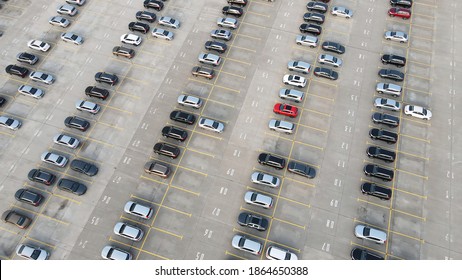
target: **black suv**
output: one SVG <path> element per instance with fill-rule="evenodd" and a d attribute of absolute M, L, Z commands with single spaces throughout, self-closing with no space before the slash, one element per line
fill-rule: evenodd
<path fill-rule="evenodd" d="M 114 74 L 112 74 L 104 72 L 97 72 L 95 75 L 95 81 L 98 82 L 102 83 L 106 83 L 112 86 L 118 83 L 118 77 Z"/>
<path fill-rule="evenodd" d="M 19 189 L 15 194 L 15 199 L 22 202 L 30 204 L 34 206 L 38 206 L 40 204 L 44 197 L 40 194 L 30 190 L 24 189 Z"/>
<path fill-rule="evenodd" d="M 264 165 L 265 165 L 273 167 L 277 169 L 284 169 L 285 165 L 285 161 L 286 162 L 284 158 L 267 153 L 261 153 L 258 157 L 258 163 Z"/>
<path fill-rule="evenodd" d="M 232 15 L 238 17 L 242 16 L 243 14 L 243 9 L 238 7 L 232 6 L 226 6 L 222 8 L 222 13 L 225 15 Z"/>
<path fill-rule="evenodd" d="M 128 26 L 129 30 L 132 31 L 138 31 L 144 34 L 148 33 L 150 29 L 149 25 L 145 23 L 141 22 L 130 22 Z"/>
<path fill-rule="evenodd" d="M 406 58 L 401 56 L 390 54 L 384 54 L 381 58 L 382 63 L 385 64 L 390 64 L 394 65 L 398 67 L 402 67 L 405 66 L 406 62 Z"/>
<path fill-rule="evenodd" d="M 307 3 L 307 7 L 306 5 L 307 10 L 312 11 L 314 11 L 322 13 L 326 13 L 328 9 L 328 5 L 323 3 L 311 1 L 312 2 Z"/>
<path fill-rule="evenodd" d="M 164 6 L 163 2 L 155 0 L 145 0 L 143 5 L 144 5 L 145 8 L 150 8 L 154 9 L 158 11 L 162 10 Z"/>
<path fill-rule="evenodd" d="M 180 149 L 176 146 L 167 143 L 159 142 L 155 144 L 153 149 L 155 153 L 166 156 L 172 158 L 172 159 L 177 158 L 180 153 Z"/>
<path fill-rule="evenodd" d="M 394 162 L 396 157 L 396 153 L 393 151 L 388 150 L 375 146 L 371 146 L 367 148 L 366 152 L 368 156 L 368 157 L 373 158 L 380 159 L 387 162 Z"/>
<path fill-rule="evenodd" d="M 372 121 L 377 124 L 382 124 L 386 125 L 390 127 L 398 127 L 400 122 L 400 121 L 399 117 L 393 116 L 388 114 L 378 113 L 373 113 L 372 117 Z"/>
<path fill-rule="evenodd" d="M 90 97 L 93 97 L 98 98 L 104 100 L 108 98 L 109 96 L 109 91 L 105 89 L 96 87 L 97 86 L 88 86 L 85 90 L 85 94 Z"/>
<path fill-rule="evenodd" d="M 227 45 L 224 43 L 216 41 L 207 41 L 205 44 L 205 49 L 210 50 L 216 51 L 219 53 L 224 53 L 227 49 Z"/>
<path fill-rule="evenodd" d="M 23 78 L 29 73 L 29 70 L 27 68 L 15 65 L 8 65 L 5 69 L 6 73 L 11 74 L 9 75 L 14 75 L 19 76 Z"/>
<path fill-rule="evenodd" d="M 173 126 L 165 126 L 162 130 L 162 136 L 169 138 L 175 139 L 183 142 L 184 141 L 185 141 L 188 135 L 188 133 L 184 130 L 180 128 Z"/>
<path fill-rule="evenodd" d="M 56 176 L 48 172 L 38 169 L 32 169 L 28 174 L 28 179 L 35 182 L 41 183 L 46 185 L 50 185 L 53 184 L 53 183 L 56 178 Z"/>
<path fill-rule="evenodd" d="M 384 258 L 371 252 L 367 250 L 358 248 L 353 248 L 350 254 L 352 260 L 384 260 Z"/>
<path fill-rule="evenodd" d="M 85 131 L 90 127 L 90 123 L 86 120 L 82 118 L 75 116 L 70 116 L 65 119 L 64 123 L 66 127 L 73 128 L 81 131 Z"/>
<path fill-rule="evenodd" d="M 390 5 L 393 6 L 398 6 L 406 8 L 411 8 L 413 3 L 412 0 L 390 0 Z"/>
<path fill-rule="evenodd" d="M 376 128 L 372 128 L 369 132 L 370 137 L 375 140 L 380 140 L 388 143 L 389 144 L 393 144 L 397 142 L 398 140 L 398 134 L 385 130 Z"/>
<path fill-rule="evenodd" d="M 361 185 L 361 192 L 366 195 L 369 195 L 377 197 L 383 200 L 387 200 L 391 199 L 392 194 L 392 190 L 391 189 L 379 186 L 373 183 L 366 182 Z"/>
<path fill-rule="evenodd" d="M 30 64 L 31 65 L 33 65 L 39 60 L 37 56 L 36 55 L 25 52 L 22 52 L 18 54 L 16 58 L 17 60 L 17 61 Z"/>
<path fill-rule="evenodd" d="M 143 20 L 151 23 L 155 22 L 156 18 L 156 14 L 152 13 L 153 12 L 143 11 L 138 11 L 136 14 L 136 19 L 139 20 Z"/>
<path fill-rule="evenodd" d="M 381 69 L 378 73 L 378 74 L 380 77 L 389 79 L 397 81 L 403 81 L 404 79 L 404 73 L 401 72 L 397 70 L 389 69 Z"/>
<path fill-rule="evenodd" d="M 294 161 L 290 161 L 287 167 L 287 169 L 289 172 L 297 174 L 311 179 L 312 177 L 313 179 L 316 175 L 316 170 L 312 167 L 308 165 L 300 163 Z"/>
<path fill-rule="evenodd" d="M 238 219 L 237 221 L 240 226 L 245 226 L 247 227 L 256 229 L 260 231 L 264 231 L 267 229 L 268 225 L 269 224 L 267 219 L 260 216 L 254 215 L 250 213 L 244 212 L 243 212 L 239 214 Z"/>
<path fill-rule="evenodd" d="M 345 53 L 345 47 L 342 45 L 338 43 L 329 41 L 325 41 L 322 45 L 322 49 L 326 51 L 330 51 L 338 54 L 342 54 Z"/>
<path fill-rule="evenodd" d="M 374 164 L 368 164 L 366 165 L 365 165 L 363 170 L 366 176 L 369 176 L 379 178 L 385 181 L 392 181 L 394 177 L 394 171 L 390 169 L 384 168 Z"/>
<path fill-rule="evenodd" d="M 301 24 L 299 28 L 300 32 L 305 33 L 309 33 L 315 35 L 320 35 L 322 32 L 322 27 L 318 25 L 314 24 L 310 24 L 304 23 L 302 24 Z"/>
<path fill-rule="evenodd" d="M 322 14 L 318 13 L 314 13 L 310 12 L 311 13 L 305 13 L 303 17 L 303 18 L 305 22 L 313 22 L 321 24 L 324 23 L 325 19 L 325 16 Z"/>
<path fill-rule="evenodd" d="M 195 124 L 193 123 L 197 120 L 196 119 L 195 115 L 183 111 L 177 110 L 171 112 L 170 117 L 171 120 L 183 123 L 190 125 Z"/>

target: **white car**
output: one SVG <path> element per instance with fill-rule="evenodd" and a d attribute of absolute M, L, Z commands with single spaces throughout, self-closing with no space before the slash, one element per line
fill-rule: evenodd
<path fill-rule="evenodd" d="M 102 249 L 101 256 L 102 258 L 108 260 L 132 260 L 132 256 L 130 253 L 116 247 L 112 246 L 106 246 Z"/>
<path fill-rule="evenodd" d="M 300 88 L 304 88 L 306 85 L 306 79 L 303 77 L 297 75 L 293 75 L 287 74 L 283 77 L 283 83 L 289 85 L 296 86 Z"/>
<path fill-rule="evenodd" d="M 5 127 L 15 131 L 16 130 L 17 130 L 21 127 L 22 123 L 18 120 L 5 116 L 0 116 L 0 127 Z"/>
<path fill-rule="evenodd" d="M 287 134 L 291 134 L 293 133 L 295 129 L 295 125 L 293 123 L 281 120 L 271 119 L 268 125 L 270 130 L 281 132 L 283 132 Z"/>
<path fill-rule="evenodd" d="M 344 17 L 348 19 L 352 17 L 353 15 L 352 11 L 344 7 L 336 6 L 334 6 L 331 11 L 331 14 L 335 16 L 337 16 Z"/>
<path fill-rule="evenodd" d="M 131 45 L 138 46 L 141 44 L 142 40 L 142 38 L 141 37 L 134 34 L 124 34 L 120 37 L 120 41 L 123 43 L 129 44 Z"/>
<path fill-rule="evenodd" d="M 220 122 L 211 119 L 205 118 L 200 118 L 198 126 L 202 128 L 208 130 L 219 133 L 222 133 L 224 130 L 224 124 Z"/>
<path fill-rule="evenodd" d="M 63 27 L 65 28 L 69 26 L 70 25 L 70 21 L 60 16 L 54 16 L 49 19 L 49 23 L 53 25 Z"/>
<path fill-rule="evenodd" d="M 62 14 L 68 15 L 71 16 L 75 16 L 78 12 L 78 10 L 73 6 L 68 4 L 64 4 L 57 7 L 57 13 Z"/>
<path fill-rule="evenodd" d="M 287 67 L 289 70 L 302 73 L 304 74 L 308 74 L 311 68 L 311 66 L 309 63 L 302 61 L 289 61 Z"/>
<path fill-rule="evenodd" d="M 406 105 L 404 108 L 404 114 L 418 118 L 426 120 L 430 120 L 432 116 L 432 112 L 427 109 L 420 106 L 410 105 Z"/>
<path fill-rule="evenodd" d="M 32 97 L 38 99 L 42 98 L 44 95 L 44 91 L 40 89 L 32 87 L 28 85 L 22 85 L 18 88 L 18 92 L 24 95 Z"/>
<path fill-rule="evenodd" d="M 198 57 L 198 61 L 201 63 L 207 64 L 215 66 L 219 66 L 222 60 L 220 56 L 214 54 L 206 53 L 200 53 Z"/>
<path fill-rule="evenodd" d="M 202 101 L 200 98 L 194 96 L 188 95 L 180 95 L 177 100 L 178 104 L 182 105 L 183 106 L 193 107 L 193 108 L 197 109 L 201 107 L 203 102 Z"/>
<path fill-rule="evenodd" d="M 32 49 L 44 52 L 46 52 L 50 49 L 50 45 L 49 44 L 39 40 L 30 40 L 28 43 L 28 47 Z"/>
<path fill-rule="evenodd" d="M 245 193 L 244 197 L 244 201 L 248 204 L 249 204 L 262 207 L 267 209 L 272 207 L 273 205 L 273 198 L 269 196 L 257 192 L 249 191 Z"/>
<path fill-rule="evenodd" d="M 172 32 L 162 29 L 158 28 L 154 28 L 152 31 L 152 36 L 156 38 L 159 38 L 167 40 L 172 40 L 174 36 Z"/>
<path fill-rule="evenodd" d="M 176 29 L 178 29 L 180 26 L 180 22 L 177 20 L 170 17 L 164 16 L 160 18 L 159 18 L 158 22 L 160 26 L 161 25 L 169 27 Z"/>
<path fill-rule="evenodd" d="M 343 62 L 341 59 L 329 54 L 321 54 L 318 59 L 318 62 L 321 64 L 325 64 L 336 67 L 340 67 L 341 66 Z"/>
<path fill-rule="evenodd" d="M 154 209 L 151 207 L 146 206 L 132 201 L 128 201 L 125 205 L 124 208 L 124 212 L 144 219 L 150 219 L 154 213 Z"/>
<path fill-rule="evenodd" d="M 74 149 L 78 147 L 80 143 L 81 142 L 77 139 L 73 137 L 63 134 L 57 134 L 53 139 L 54 143 L 70 148 Z"/>
<path fill-rule="evenodd" d="M 30 73 L 29 78 L 35 81 L 41 82 L 49 85 L 54 83 L 55 80 L 53 76 L 45 73 L 34 71 Z"/>
<path fill-rule="evenodd" d="M 406 33 L 399 31 L 387 31 L 386 33 L 385 31 L 384 38 L 387 40 L 398 41 L 396 42 L 404 43 L 408 42 L 408 36 Z"/>
<path fill-rule="evenodd" d="M 71 32 L 66 32 L 68 33 L 62 33 L 61 35 L 61 39 L 66 42 L 70 42 L 75 44 L 77 45 L 81 45 L 84 41 L 82 37 L 75 34 Z"/>
<path fill-rule="evenodd" d="M 84 111 L 88 112 L 92 114 L 97 114 L 99 111 L 101 107 L 97 104 L 89 101 L 83 100 L 77 100 L 75 104 L 76 109 L 80 111 Z"/>
<path fill-rule="evenodd" d="M 260 172 L 254 172 L 251 176 L 251 182 L 257 184 L 267 186 L 273 188 L 277 188 L 280 186 L 281 180 L 281 179 L 275 176 L 268 174 Z"/>
<path fill-rule="evenodd" d="M 34 247 L 29 245 L 24 244 L 20 244 L 16 249 L 16 253 L 17 255 L 26 259 L 33 260 L 47 260 L 49 257 L 49 253 L 45 250 L 38 247 Z"/>
<path fill-rule="evenodd" d="M 55 165 L 59 167 L 63 167 L 67 164 L 68 160 L 66 157 L 54 153 L 48 152 L 44 152 L 41 156 L 41 160 L 44 162 L 49 163 Z"/>
<path fill-rule="evenodd" d="M 238 21 L 236 19 L 232 18 L 218 18 L 217 21 L 217 25 L 221 27 L 227 27 L 232 29 L 236 29 L 238 26 Z"/>
<path fill-rule="evenodd" d="M 135 226 L 126 223 L 118 222 L 114 227 L 114 233 L 122 237 L 129 239 L 133 241 L 140 241 L 144 235 L 144 232 L 139 228 Z"/>
<path fill-rule="evenodd" d="M 270 260 L 298 260 L 298 257 L 293 253 L 288 250 L 280 248 L 276 246 L 272 245 L 273 246 L 268 246 L 266 253 L 266 258 Z"/>

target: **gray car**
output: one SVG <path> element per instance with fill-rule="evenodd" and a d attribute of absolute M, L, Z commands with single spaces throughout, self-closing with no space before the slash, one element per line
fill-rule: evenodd
<path fill-rule="evenodd" d="M 293 123 L 286 121 L 281 120 L 271 119 L 268 125 L 270 130 L 281 132 L 288 134 L 292 134 L 295 130 L 295 126 Z"/>
<path fill-rule="evenodd" d="M 201 107 L 203 102 L 202 101 L 200 98 L 190 95 L 180 95 L 177 100 L 178 104 L 185 106 L 191 107 L 197 109 Z"/>
<path fill-rule="evenodd" d="M 212 38 L 221 39 L 228 41 L 231 39 L 232 35 L 232 33 L 230 31 L 222 29 L 216 29 L 211 32 L 210 35 Z"/>
<path fill-rule="evenodd" d="M 21 127 L 22 123 L 18 120 L 11 118 L 7 116 L 0 116 L 0 127 L 4 127 L 8 128 L 12 130 L 17 130 Z"/>
<path fill-rule="evenodd" d="M 297 103 L 302 102 L 304 97 L 304 93 L 300 91 L 294 89 L 290 89 L 282 88 L 279 92 L 279 97 L 282 99 L 287 100 L 285 99 L 293 101 Z"/>
<path fill-rule="evenodd" d="M 50 152 L 44 152 L 43 154 L 42 152 L 41 159 L 42 161 L 48 163 L 55 165 L 59 167 L 63 167 L 67 164 L 68 160 L 66 157 Z"/>
<path fill-rule="evenodd" d="M 164 16 L 160 18 L 159 18 L 158 22 L 160 26 L 161 25 L 169 27 L 176 29 L 178 29 L 180 26 L 180 22 L 177 20 L 170 17 Z"/>
<path fill-rule="evenodd" d="M 24 95 L 32 97 L 38 99 L 42 98 L 44 95 L 44 91 L 40 89 L 26 85 L 22 85 L 18 88 L 18 92 Z"/>
<path fill-rule="evenodd" d="M 163 29 L 157 28 L 153 28 L 152 32 L 152 36 L 156 38 L 158 38 L 168 40 L 168 41 L 173 40 L 174 36 L 172 32 Z"/>
<path fill-rule="evenodd" d="M 205 118 L 200 118 L 198 125 L 202 128 L 208 130 L 219 133 L 222 133 L 224 130 L 224 124 L 220 122 L 211 119 Z"/>
<path fill-rule="evenodd" d="M 54 83 L 55 80 L 53 76 L 45 73 L 34 71 L 30 73 L 29 78 L 35 81 L 41 82 L 49 85 Z"/>
<path fill-rule="evenodd" d="M 400 111 L 401 107 L 401 105 L 399 102 L 392 99 L 382 98 L 376 98 L 374 102 L 374 106 L 377 108 L 390 110 L 393 111 Z"/>
<path fill-rule="evenodd" d="M 268 186 L 272 188 L 278 188 L 280 185 L 281 180 L 277 177 L 272 175 L 260 172 L 255 172 L 251 175 L 251 179 L 252 183 L 253 183 L 261 185 Z"/>
<path fill-rule="evenodd" d="M 50 18 L 49 21 L 50 24 L 53 25 L 65 28 L 69 26 L 70 25 L 70 21 L 60 16 L 54 16 Z"/>
<path fill-rule="evenodd" d="M 78 147 L 80 143 L 81 142 L 77 139 L 73 137 L 63 134 L 57 134 L 53 139 L 54 143 L 70 148 L 74 149 Z"/>
<path fill-rule="evenodd" d="M 333 16 L 337 16 L 344 17 L 348 19 L 352 17 L 353 16 L 353 12 L 350 10 L 344 7 L 336 6 L 334 6 L 331 11 L 331 13 Z"/>
<path fill-rule="evenodd" d="M 241 235 L 235 235 L 232 240 L 232 246 L 237 249 L 243 251 L 248 252 L 255 255 L 260 255 L 262 251 L 263 247 L 263 246 L 260 242 L 256 241 L 253 240 Z"/>
<path fill-rule="evenodd" d="M 304 35 L 297 35 L 296 38 L 296 44 L 299 45 L 303 45 L 311 47 L 309 48 L 313 48 L 317 47 L 319 40 L 316 36 Z"/>
<path fill-rule="evenodd" d="M 77 100 L 75 104 L 76 109 L 80 111 L 84 111 L 88 112 L 92 114 L 97 114 L 100 110 L 101 106 L 97 104 L 89 101 L 83 100 Z"/>
<path fill-rule="evenodd" d="M 336 57 L 332 55 L 326 54 L 321 54 L 318 59 L 319 63 L 321 64 L 325 64 L 336 67 L 340 67 L 342 65 L 343 61 L 339 58 Z"/>
<path fill-rule="evenodd" d="M 133 241 L 139 241 L 143 238 L 144 232 L 139 228 L 129 224 L 121 222 L 118 222 L 114 227 L 114 232 L 115 234 Z"/>
<path fill-rule="evenodd" d="M 289 70 L 302 73 L 304 74 L 308 74 L 311 68 L 311 66 L 309 63 L 302 61 L 289 61 L 287 67 Z"/>
<path fill-rule="evenodd" d="M 395 97 L 399 97 L 400 96 L 402 91 L 402 87 L 398 85 L 390 83 L 377 83 L 376 88 L 376 90 L 378 93 L 391 95 L 391 96 Z"/>
<path fill-rule="evenodd" d="M 355 226 L 355 230 L 354 233 L 357 238 L 363 239 L 376 242 L 378 244 L 385 244 L 387 239 L 387 234 L 383 231 L 364 225 L 359 225 Z"/>
<path fill-rule="evenodd" d="M 132 256 L 130 253 L 118 248 L 114 246 L 106 246 L 102 249 L 101 256 L 102 258 L 108 260 L 132 260 Z"/>
<path fill-rule="evenodd" d="M 232 18 L 218 18 L 217 21 L 217 25 L 221 27 L 227 27 L 232 29 L 236 29 L 238 26 L 238 21 L 236 19 Z"/>
<path fill-rule="evenodd" d="M 62 5 L 58 6 L 57 11 L 58 14 L 63 14 L 71 16 L 75 16 L 78 12 L 78 11 L 74 6 L 67 4 Z"/>
<path fill-rule="evenodd" d="M 273 201 L 272 197 L 271 197 L 257 192 L 249 191 L 245 193 L 244 197 L 244 201 L 248 204 L 259 206 L 267 209 L 272 207 L 273 205 Z"/>
<path fill-rule="evenodd" d="M 385 31 L 384 38 L 387 40 L 396 41 L 401 43 L 405 43 L 408 42 L 408 36 L 406 33 L 399 31 L 387 31 L 386 33 Z"/>
<path fill-rule="evenodd" d="M 68 33 L 63 33 L 61 34 L 61 38 L 64 42 L 68 42 L 73 43 L 76 45 L 81 45 L 84 41 L 82 37 L 71 32 L 66 32 Z"/>

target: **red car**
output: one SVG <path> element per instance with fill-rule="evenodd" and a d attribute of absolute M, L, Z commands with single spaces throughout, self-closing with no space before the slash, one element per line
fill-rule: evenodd
<path fill-rule="evenodd" d="M 401 8 L 390 8 L 388 12 L 389 16 L 394 17 L 400 17 L 403 19 L 409 19 L 411 16 L 411 12 L 409 9 Z"/>
<path fill-rule="evenodd" d="M 294 106 L 286 104 L 280 103 L 276 103 L 274 106 L 273 111 L 274 113 L 284 115 L 293 118 L 297 117 L 298 113 L 298 108 Z"/>

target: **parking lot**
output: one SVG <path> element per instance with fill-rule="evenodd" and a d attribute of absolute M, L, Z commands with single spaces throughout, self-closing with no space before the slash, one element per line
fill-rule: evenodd
<path fill-rule="evenodd" d="M 101 259 L 101 249 L 108 244 L 132 253 L 134 259 L 265 259 L 265 251 L 256 256 L 231 247 L 232 236 L 239 234 L 260 242 L 265 250 L 272 245 L 288 249 L 302 259 L 349 259 L 352 248 L 362 248 L 388 259 L 462 259 L 460 213 L 462 194 L 457 180 L 461 165 L 459 139 L 462 135 L 456 110 L 462 103 L 457 91 L 460 71 L 456 67 L 462 60 L 455 50 L 460 49 L 457 1 L 414 0 L 411 20 L 388 17 L 387 12 L 390 7 L 388 1 L 331 0 L 328 7 L 343 6 L 353 11 L 352 19 L 335 17 L 328 12 L 318 42 L 335 41 L 346 47 L 342 66 L 337 69 L 339 80 L 330 80 L 307 74 L 303 101 L 297 104 L 298 116 L 293 119 L 272 113 L 273 105 L 281 101 L 277 94 L 281 88 L 295 88 L 282 83 L 289 60 L 303 60 L 317 68 L 319 54 L 327 53 L 320 46 L 313 48 L 294 44 L 308 1 L 249 0 L 230 41 L 219 66 L 213 67 L 216 76 L 210 80 L 190 74 L 212 31 L 219 28 L 216 22 L 227 2 L 223 0 L 168 0 L 156 17 L 169 16 L 181 21 L 180 29 L 164 28 L 174 33 L 174 40 L 167 41 L 127 29 L 137 11 L 144 10 L 142 0 L 87 0 L 65 29 L 47 24 L 63 0 L 41 3 L 10 0 L 1 4 L 0 17 L 2 67 L 20 63 L 15 60 L 17 53 L 26 51 L 40 56 L 37 64 L 24 66 L 33 71 L 39 70 L 57 77 L 54 85 L 39 85 L 46 92 L 42 99 L 27 98 L 16 91 L 20 85 L 38 83 L 2 72 L 0 76 L 0 95 L 8 100 L 0 113 L 22 121 L 22 127 L 16 131 L 0 128 L 0 159 L 4 167 L 0 171 L 1 212 L 12 209 L 32 219 L 32 224 L 25 230 L 3 222 L 0 226 L 0 259 L 18 259 L 14 251 L 20 242 L 38 246 L 50 252 L 50 259 Z M 373 107 L 374 99 L 383 96 L 375 91 L 376 84 L 385 81 L 376 74 L 383 68 L 397 68 L 381 65 L 380 56 L 390 53 L 406 57 L 405 80 L 400 83 L 404 93 L 395 99 L 404 105 L 411 104 L 429 108 L 433 115 L 431 120 L 422 120 L 405 115 L 403 111 L 387 113 L 401 118 L 399 127 L 386 129 L 399 134 L 398 142 L 391 145 L 369 138 L 369 129 L 382 126 L 371 122 L 371 114 L 385 111 Z M 84 184 L 89 188 L 83 196 L 77 196 L 27 179 L 28 172 L 35 167 Z M 258 164 L 259 153 L 269 153 L 314 167 L 318 175 L 312 179 Z M 98 174 L 90 178 L 67 167 L 61 168 L 39 161 L 44 151 L 54 152 L 71 159 L 82 159 L 99 167 Z M 223 133 L 216 133 L 169 119 L 172 110 L 180 110 L 221 122 L 225 127 Z M 132 59 L 111 55 L 112 47 L 121 45 L 119 37 L 127 32 L 139 35 L 143 40 Z M 386 232 L 389 240 L 383 245 L 355 238 L 354 229 L 357 224 L 365 224 Z M 262 232 L 240 226 L 236 221 L 242 211 L 268 218 L 268 229 Z M 144 230 L 144 238 L 136 243 L 113 233 L 116 222 L 125 222 Z M 359 187 L 367 181 L 392 189 L 393 195 L 389 201 L 363 195 Z M 124 213 L 124 205 L 129 200 L 154 207 L 154 216 L 147 220 Z M 15 200 L 14 194 L 21 187 L 41 193 L 46 198 L 38 208 Z M 386 182 L 364 175 L 363 166 L 371 163 L 394 170 L 394 180 Z M 246 204 L 243 197 L 250 190 L 273 197 L 274 205 L 269 209 Z M 280 188 L 265 187 L 251 183 L 250 177 L 253 172 L 264 172 L 281 178 Z M 367 157 L 366 148 L 372 145 L 395 151 L 396 161 L 389 163 Z M 171 166 L 171 175 L 166 179 L 144 172 L 144 164 L 152 159 Z M 64 127 L 63 119 L 74 114 L 90 121 L 90 128 L 84 133 Z M 268 130 L 268 123 L 272 118 L 294 122 L 296 129 L 292 135 Z M 180 155 L 174 159 L 153 153 L 153 146 L 160 141 L 180 147 Z M 187 130 L 188 138 L 183 142 L 162 137 L 161 129 L 168 124 Z M 53 144 L 53 136 L 63 132 L 82 141 L 76 150 Z M 102 107 L 97 115 L 77 111 L 74 104 L 79 99 L 91 100 Z M 176 100 L 181 93 L 201 97 L 203 105 L 198 109 L 179 105 Z M 85 88 L 95 84 L 110 91 L 110 96 L 104 101 L 85 96 Z M 93 76 L 99 71 L 117 74 L 119 82 L 113 86 L 96 84 Z M 409 41 L 405 44 L 385 40 L 383 35 L 388 29 L 408 33 Z M 86 40 L 78 46 L 60 41 L 62 30 L 75 32 Z M 48 52 L 29 50 L 26 43 L 32 39 L 42 40 L 52 45 Z M 151 28 L 162 27 L 156 22 L 149 24 Z"/>

